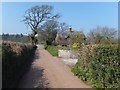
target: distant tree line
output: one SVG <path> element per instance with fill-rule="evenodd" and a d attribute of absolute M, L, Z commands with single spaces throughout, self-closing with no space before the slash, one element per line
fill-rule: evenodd
<path fill-rule="evenodd" d="M 7 41 L 9 41 L 20 42 L 25 43 L 30 42 L 30 40 L 29 36 L 28 36 L 21 34 L 2 34 L 2 40 Z"/>

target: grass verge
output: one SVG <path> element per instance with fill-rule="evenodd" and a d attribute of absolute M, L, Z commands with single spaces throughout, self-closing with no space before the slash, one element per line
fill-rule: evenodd
<path fill-rule="evenodd" d="M 45 49 L 53 56 L 58 56 L 58 48 L 55 46 L 47 45 L 47 47 Z"/>

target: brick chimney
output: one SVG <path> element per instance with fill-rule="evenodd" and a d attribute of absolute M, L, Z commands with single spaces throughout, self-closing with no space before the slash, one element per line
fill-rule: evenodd
<path fill-rule="evenodd" d="M 72 27 L 69 27 L 69 32 L 72 32 Z"/>

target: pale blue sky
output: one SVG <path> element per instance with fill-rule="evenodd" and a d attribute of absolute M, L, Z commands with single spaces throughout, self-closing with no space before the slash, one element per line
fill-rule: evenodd
<path fill-rule="evenodd" d="M 61 22 L 66 22 L 67 24 L 72 26 L 74 30 L 84 30 L 84 33 L 87 34 L 90 30 L 91 29 L 97 27 L 98 25 L 101 26 L 105 26 L 112 27 L 117 29 L 118 27 L 118 3 L 116 2 L 81 2 L 74 2 L 76 3 L 70 2 L 53 2 L 51 3 L 47 2 L 41 3 L 43 2 L 19 2 L 13 3 L 15 2 L 5 2 L 3 3 L 2 4 L 2 33 L 11 33 L 9 34 L 17 33 L 21 33 L 25 34 L 26 33 L 30 33 L 31 31 L 30 29 L 26 27 L 26 26 L 23 21 L 22 23 L 21 21 L 23 18 L 24 13 L 25 11 L 33 6 L 38 5 L 46 4 L 54 6 L 54 11 L 55 13 L 59 13 L 63 16 L 59 19 L 57 19 Z"/>

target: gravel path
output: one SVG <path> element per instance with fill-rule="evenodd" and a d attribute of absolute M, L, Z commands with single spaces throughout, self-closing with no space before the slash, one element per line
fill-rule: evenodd
<path fill-rule="evenodd" d="M 90 86 L 89 86 L 84 83 L 78 78 L 75 76 L 74 76 L 69 67 L 64 64 L 61 60 L 55 57 L 52 57 L 47 51 L 43 49 L 43 46 L 38 46 L 38 49 L 37 49 L 35 58 L 32 64 L 30 69 L 23 77 L 20 82 L 19 87 L 20 88 L 90 88 Z"/>

